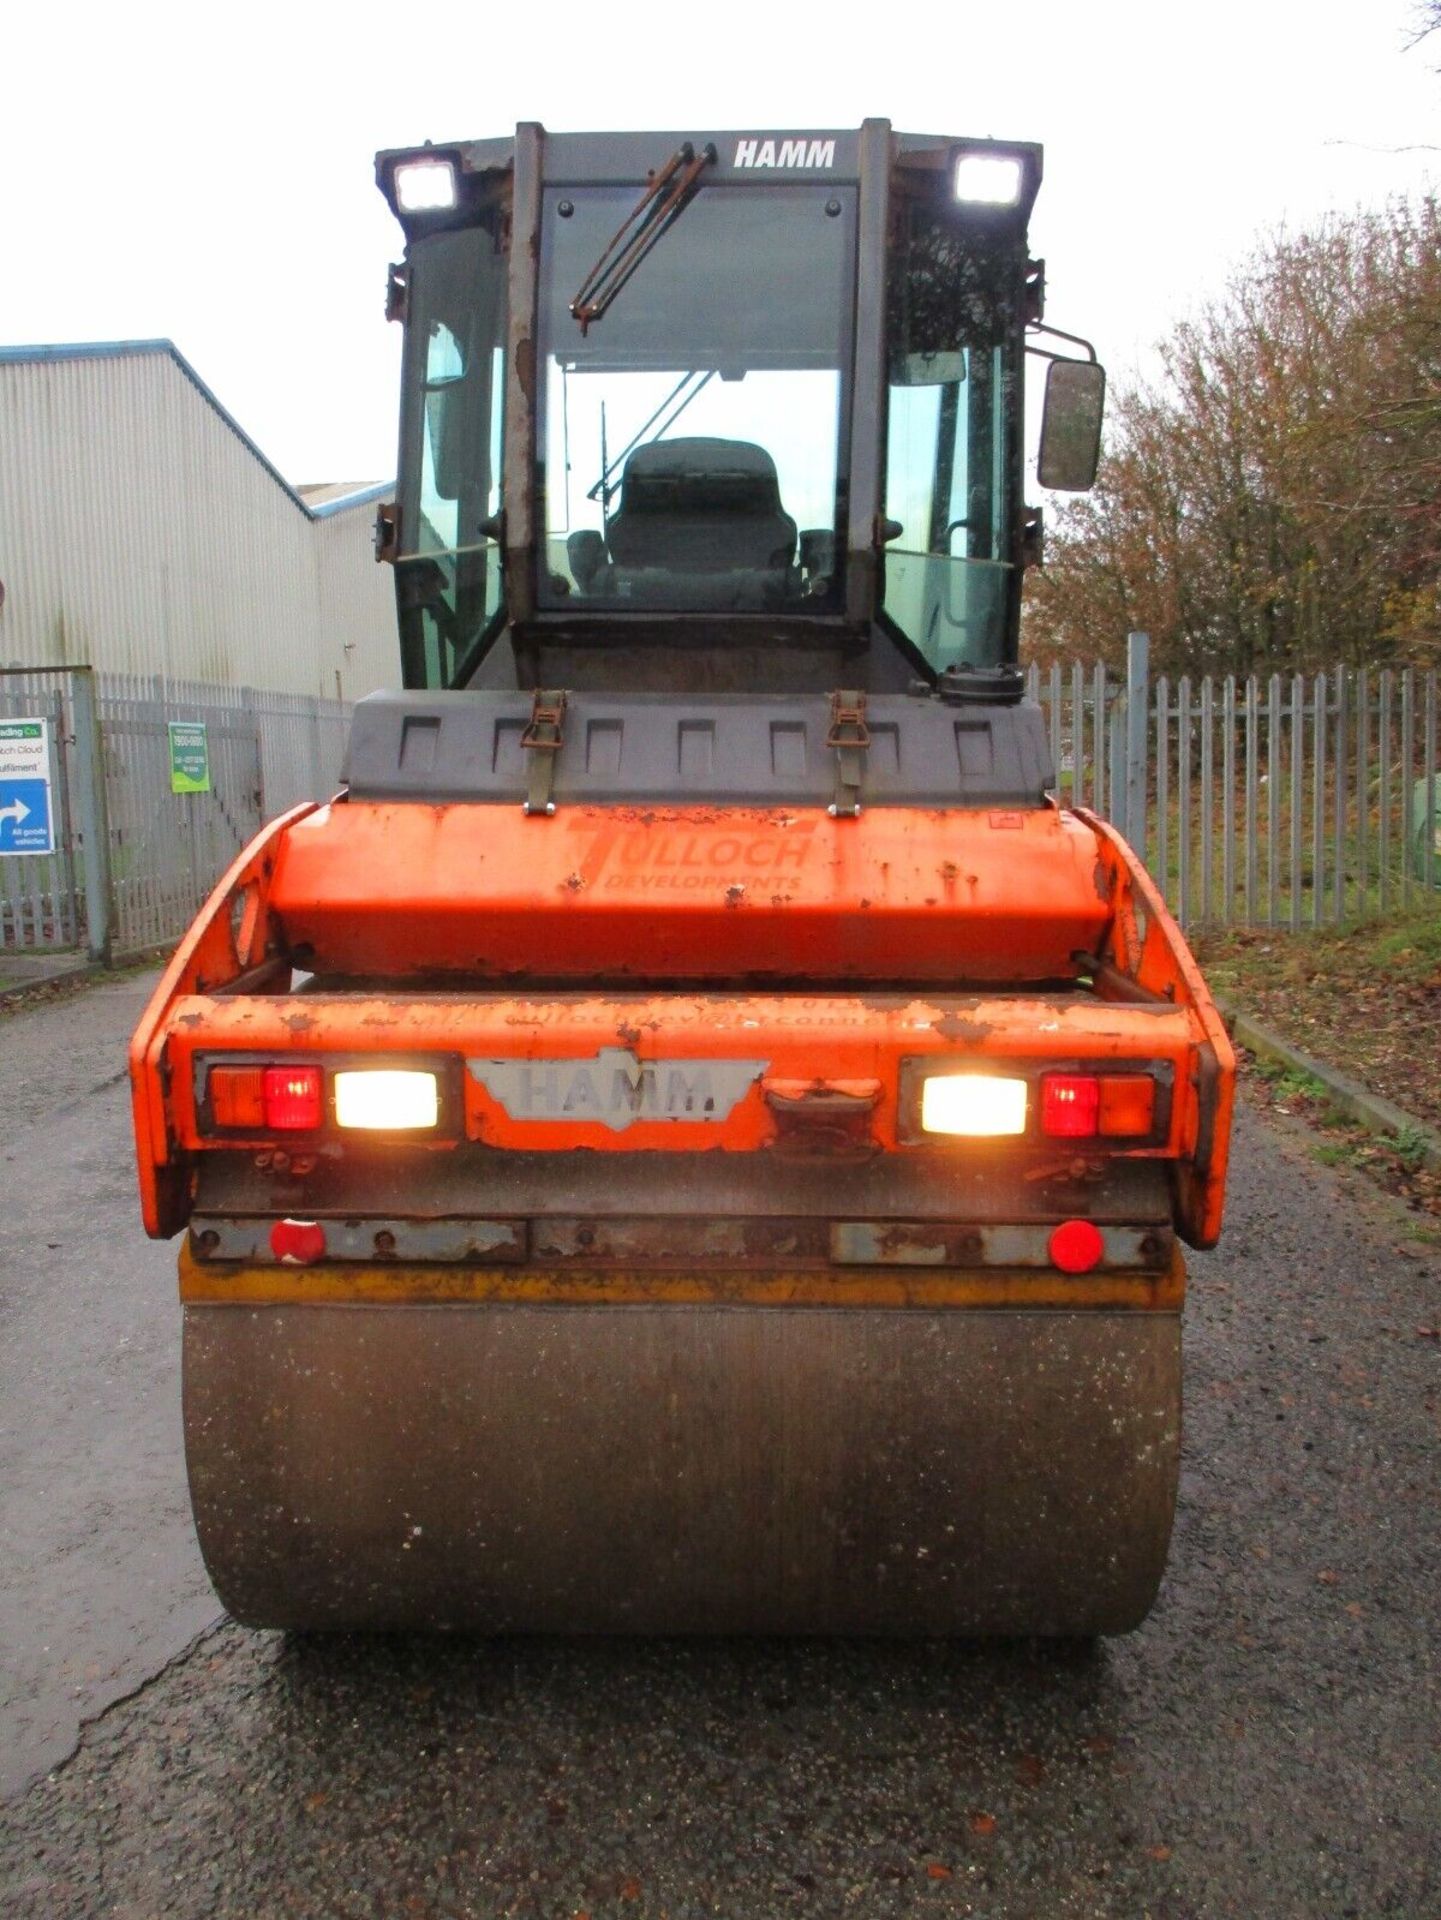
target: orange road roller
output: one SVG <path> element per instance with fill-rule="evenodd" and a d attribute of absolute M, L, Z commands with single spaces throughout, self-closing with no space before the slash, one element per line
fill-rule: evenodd
<path fill-rule="evenodd" d="M 1040 550 L 1040 515 L 1022 501 L 1026 356 L 1048 363 L 1037 472 L 1044 487 L 1082 489 L 1095 475 L 1104 377 L 1088 348 L 1044 325 L 1043 272 L 1026 245 L 1042 154 L 1030 144 L 905 135 L 876 120 L 856 131 L 554 135 L 527 123 L 509 138 L 382 153 L 377 178 L 407 238 L 387 299 L 405 334 L 398 493 L 376 530 L 396 585 L 403 688 L 357 705 L 340 792 L 275 820 L 225 874 L 168 967 L 130 1049 L 144 1224 L 181 1242 L 185 1442 L 200 1545 L 222 1601 L 243 1623 L 300 1629 L 1087 1636 L 1135 1627 L 1156 1596 L 1178 1484 L 1184 1244 L 1210 1247 L 1220 1231 L 1235 1061 L 1198 971 L 1147 873 L 1104 820 L 1059 805 L 1047 731 L 1017 667 L 1021 575 Z"/>

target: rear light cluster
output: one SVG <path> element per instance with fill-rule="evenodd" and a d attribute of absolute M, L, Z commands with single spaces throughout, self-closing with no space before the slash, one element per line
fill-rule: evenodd
<path fill-rule="evenodd" d="M 1040 1131 L 1049 1138 L 1134 1138 L 1150 1136 L 1155 1120 L 1155 1082 L 1148 1074 L 1096 1075 L 1051 1072 L 1041 1078 Z"/>
<path fill-rule="evenodd" d="M 440 1121 L 440 1078 L 435 1072 L 408 1068 L 350 1068 L 329 1073 L 319 1064 L 244 1064 L 212 1064 L 206 1077 L 205 1089 L 214 1128 L 229 1132 L 313 1133 L 330 1123 L 343 1130 L 406 1132 L 434 1130 Z"/>
<path fill-rule="evenodd" d="M 970 1070 L 921 1073 L 917 1114 L 921 1133 L 978 1139 L 1027 1136 L 1066 1140 L 1111 1139 L 1136 1143 L 1151 1141 L 1166 1112 L 1158 1109 L 1158 1081 L 1153 1071 L 1102 1074 L 1067 1070 L 1030 1076 L 993 1074 Z"/>

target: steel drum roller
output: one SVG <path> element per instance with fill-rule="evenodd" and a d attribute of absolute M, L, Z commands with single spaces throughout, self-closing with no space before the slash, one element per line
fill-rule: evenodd
<path fill-rule="evenodd" d="M 1162 1574 L 1175 1504 L 1180 1416 L 1180 1320 L 1176 1313 L 508 1303 L 497 1305 L 187 1305 L 184 1332 L 185 1427 L 193 1501 L 204 1557 L 223 1602 L 242 1623 L 272 1627 L 636 1633 L 1095 1634 L 1130 1629 L 1147 1613 Z"/>

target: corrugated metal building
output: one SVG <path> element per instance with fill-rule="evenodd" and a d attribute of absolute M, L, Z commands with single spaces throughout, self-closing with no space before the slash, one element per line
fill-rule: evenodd
<path fill-rule="evenodd" d="M 0 667 L 90 663 L 96 669 L 352 700 L 399 681 L 392 570 L 374 565 L 372 531 L 376 503 L 393 494 L 393 483 L 297 490 L 288 484 L 168 340 L 0 349 Z"/>

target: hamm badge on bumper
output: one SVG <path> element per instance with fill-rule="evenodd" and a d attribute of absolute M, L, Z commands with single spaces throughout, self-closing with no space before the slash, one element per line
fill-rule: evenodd
<path fill-rule="evenodd" d="M 724 1122 L 747 1091 L 766 1072 L 769 1061 L 724 1058 L 641 1061 L 629 1049 L 604 1047 L 591 1059 L 467 1059 L 468 1070 L 514 1121 L 593 1122 L 620 1132 L 637 1121 Z"/>

